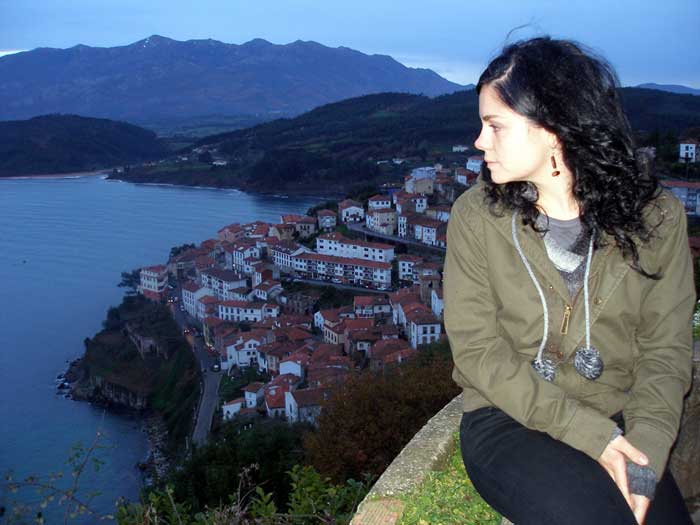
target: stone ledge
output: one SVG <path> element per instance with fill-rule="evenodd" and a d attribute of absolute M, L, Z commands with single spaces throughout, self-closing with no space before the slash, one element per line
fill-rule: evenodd
<path fill-rule="evenodd" d="M 451 401 L 425 424 L 386 469 L 360 504 L 357 512 L 351 521 L 351 525 L 393 525 L 397 523 L 403 511 L 403 503 L 397 497 L 411 492 L 421 485 L 429 472 L 440 469 L 446 462 L 454 446 L 454 432 L 458 429 L 462 414 L 462 393 Z"/>

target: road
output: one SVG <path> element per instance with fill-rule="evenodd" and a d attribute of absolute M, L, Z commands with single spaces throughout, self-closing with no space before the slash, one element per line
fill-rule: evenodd
<path fill-rule="evenodd" d="M 187 339 L 201 367 L 203 382 L 202 393 L 196 413 L 197 417 L 194 428 L 192 439 L 193 443 L 200 445 L 206 442 L 212 422 L 213 416 L 218 404 L 218 390 L 223 372 L 215 372 L 210 369 L 215 364 L 219 364 L 219 359 L 206 351 L 202 337 L 188 335 Z M 201 328 L 201 323 L 190 316 L 180 308 L 181 302 L 171 303 L 171 312 L 180 329 L 196 326 Z M 171 292 L 171 297 L 177 297 L 181 298 L 180 289 L 177 288 Z"/>

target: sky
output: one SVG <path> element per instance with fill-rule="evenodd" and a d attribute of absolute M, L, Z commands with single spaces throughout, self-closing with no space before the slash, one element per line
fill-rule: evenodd
<path fill-rule="evenodd" d="M 0 0 L 0 54 L 39 47 L 67 48 L 79 44 L 101 47 L 126 45 L 155 34 L 179 40 L 212 38 L 226 43 L 241 44 L 255 38 L 263 38 L 275 44 L 285 44 L 298 40 L 311 40 L 331 47 L 346 46 L 368 54 L 385 54 L 410 67 L 426 67 L 459 84 L 475 83 L 481 71 L 508 39 L 515 40 L 544 34 L 577 40 L 608 59 L 616 69 L 623 86 L 643 83 L 680 84 L 700 89 L 700 2 L 696 0 L 568 0 L 427 0 L 394 0 L 153 0 Z"/>

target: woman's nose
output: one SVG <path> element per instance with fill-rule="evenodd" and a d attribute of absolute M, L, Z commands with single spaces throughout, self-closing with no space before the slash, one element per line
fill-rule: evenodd
<path fill-rule="evenodd" d="M 474 143 L 475 148 L 482 151 L 485 151 L 486 147 L 486 140 L 485 142 L 483 135 L 484 135 L 483 130 L 483 128 L 479 135 L 476 139 Z"/>

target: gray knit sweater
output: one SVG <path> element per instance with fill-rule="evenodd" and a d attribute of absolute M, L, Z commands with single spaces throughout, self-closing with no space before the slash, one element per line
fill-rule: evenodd
<path fill-rule="evenodd" d="M 585 257 L 590 237 L 583 230 L 580 219 L 559 220 L 540 214 L 537 220 L 538 226 L 549 229 L 544 234 L 544 241 L 548 256 L 562 276 L 567 286 L 569 293 L 572 299 L 583 283 L 583 278 L 585 270 Z M 653 499 L 656 486 L 656 478 L 655 473 L 650 467 L 638 465 L 628 460 L 627 465 L 627 473 L 630 492 Z M 624 432 L 617 427 L 611 437 L 611 441 Z"/>

